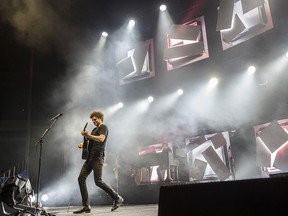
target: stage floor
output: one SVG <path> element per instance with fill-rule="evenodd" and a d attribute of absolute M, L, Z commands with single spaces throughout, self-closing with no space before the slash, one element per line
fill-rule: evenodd
<path fill-rule="evenodd" d="M 60 207 L 46 207 L 45 210 L 47 214 L 61 216 L 81 215 L 85 215 L 90 216 L 88 215 L 93 215 L 118 216 L 157 216 L 158 214 L 158 204 L 150 204 L 132 205 L 128 205 L 122 204 L 119 208 L 112 212 L 111 211 L 111 205 L 95 206 L 91 206 L 92 210 L 91 213 L 75 214 L 72 212 L 80 208 L 80 206 Z"/>

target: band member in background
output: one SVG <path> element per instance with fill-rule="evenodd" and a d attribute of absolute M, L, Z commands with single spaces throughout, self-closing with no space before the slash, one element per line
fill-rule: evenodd
<path fill-rule="evenodd" d="M 167 142 L 163 142 L 162 145 L 161 156 L 161 162 L 157 168 L 157 172 L 158 178 L 160 182 L 163 181 L 170 181 L 172 180 L 170 175 L 169 164 L 169 160 L 166 155 L 172 152 L 172 151 L 169 147 Z M 166 171 L 167 175 L 166 180 L 162 173 L 163 172 L 165 172 Z"/>
<path fill-rule="evenodd" d="M 90 114 L 90 118 L 96 127 L 92 131 L 90 135 L 86 130 L 81 131 L 81 134 L 89 141 L 88 148 L 88 154 L 87 158 L 82 167 L 78 178 L 78 182 L 81 194 L 82 200 L 82 206 L 79 210 L 72 212 L 75 214 L 84 213 L 90 213 L 91 211 L 90 203 L 86 183 L 86 179 L 93 170 L 95 184 L 107 193 L 115 201 L 110 211 L 113 211 L 119 207 L 124 201 L 124 200 L 118 193 L 102 180 L 103 167 L 105 156 L 105 148 L 106 142 L 108 135 L 108 128 L 103 122 L 103 118 L 104 116 L 102 112 L 98 111 L 95 111 Z M 83 143 L 78 144 L 78 148 L 83 148 Z"/>

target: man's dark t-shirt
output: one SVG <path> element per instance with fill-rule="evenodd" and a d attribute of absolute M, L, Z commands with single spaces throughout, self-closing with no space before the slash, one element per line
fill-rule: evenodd
<path fill-rule="evenodd" d="M 101 124 L 100 126 L 93 129 L 91 133 L 91 135 L 98 136 L 101 134 L 103 134 L 105 135 L 105 139 L 103 142 L 99 142 L 91 139 L 89 141 L 88 149 L 89 155 L 87 159 L 95 159 L 95 158 L 100 156 L 104 156 L 105 152 L 106 141 L 108 136 L 108 128 L 105 124 Z"/>

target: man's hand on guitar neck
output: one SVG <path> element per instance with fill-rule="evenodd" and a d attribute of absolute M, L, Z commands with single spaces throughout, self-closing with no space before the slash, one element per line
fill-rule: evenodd
<path fill-rule="evenodd" d="M 81 135 L 82 135 L 87 138 L 89 138 L 89 134 L 90 135 L 86 130 L 82 130 L 84 131 L 81 131 Z"/>

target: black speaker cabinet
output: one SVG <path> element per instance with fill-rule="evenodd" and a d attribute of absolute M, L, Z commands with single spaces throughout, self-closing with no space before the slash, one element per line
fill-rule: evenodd
<path fill-rule="evenodd" d="M 236 180 L 217 182 L 195 183 L 161 186 L 159 197 L 159 201 L 158 216 L 176 216 L 189 215 L 198 216 L 227 215 L 232 216 L 237 215 L 241 216 L 260 215 L 288 215 L 288 176 L 281 177 L 267 178 L 243 180 Z"/>

